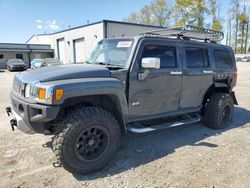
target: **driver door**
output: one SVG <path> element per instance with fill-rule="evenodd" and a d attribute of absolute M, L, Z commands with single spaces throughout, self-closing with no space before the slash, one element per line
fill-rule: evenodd
<path fill-rule="evenodd" d="M 165 114 L 169 112 L 174 112 L 178 110 L 179 106 L 180 94 L 181 90 L 182 68 L 180 61 L 180 49 L 179 45 L 177 41 L 160 40 L 158 41 L 155 39 L 146 39 L 141 42 L 140 48 L 135 58 L 135 61 L 131 70 L 130 69 L 129 84 L 129 121 L 142 120 L 148 117 L 156 115 L 160 116 Z M 142 67 L 141 63 L 143 58 L 160 58 L 160 69 L 146 69 Z"/>

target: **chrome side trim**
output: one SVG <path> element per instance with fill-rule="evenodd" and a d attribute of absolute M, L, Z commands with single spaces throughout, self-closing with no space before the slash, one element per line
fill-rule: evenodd
<path fill-rule="evenodd" d="M 210 70 L 210 71 L 203 70 L 203 73 L 206 74 L 212 74 L 214 72 Z"/>
<path fill-rule="evenodd" d="M 171 71 L 170 74 L 173 75 L 182 75 L 184 73 L 181 71 Z"/>

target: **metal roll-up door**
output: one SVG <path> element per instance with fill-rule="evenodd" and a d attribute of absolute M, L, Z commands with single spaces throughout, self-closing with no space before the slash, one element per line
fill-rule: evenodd
<path fill-rule="evenodd" d="M 63 37 L 62 39 L 58 39 L 57 43 L 58 49 L 58 59 L 64 63 L 65 63 L 65 41 Z"/>
<path fill-rule="evenodd" d="M 78 39 L 74 40 L 74 58 L 75 62 L 84 62 L 85 60 L 85 47 L 84 38 L 80 38 L 82 39 Z"/>

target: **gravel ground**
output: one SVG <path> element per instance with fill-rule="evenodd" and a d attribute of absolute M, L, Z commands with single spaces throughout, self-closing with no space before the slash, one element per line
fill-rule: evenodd
<path fill-rule="evenodd" d="M 51 139 L 49 136 L 37 135 L 27 135 L 19 131 L 11 132 L 9 124 L 9 119 L 5 112 L 5 108 L 8 104 L 8 94 L 10 90 L 12 79 L 15 73 L 11 73 L 0 70 L 0 81 L 1 85 L 0 98 L 0 187 L 193 187 L 245 187 L 249 187 L 250 173 L 250 77 L 250 64 L 239 63 L 238 66 L 239 75 L 236 93 L 239 104 L 235 109 L 235 116 L 231 127 L 224 130 L 212 130 L 207 128 L 200 123 L 172 129 L 142 135 L 131 134 L 123 138 L 122 144 L 113 161 L 103 170 L 98 173 L 86 176 L 78 176 L 70 174 L 61 167 L 57 168 L 53 167 L 53 162 L 55 162 L 55 158 L 51 150 Z"/>

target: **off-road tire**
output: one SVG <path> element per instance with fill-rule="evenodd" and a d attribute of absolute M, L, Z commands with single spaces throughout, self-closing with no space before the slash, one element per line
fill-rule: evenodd
<path fill-rule="evenodd" d="M 100 108 L 94 107 L 80 107 L 82 108 L 77 108 L 68 114 L 66 116 L 58 125 L 55 135 L 52 139 L 52 147 L 57 159 L 58 163 L 71 173 L 82 174 L 87 174 L 95 172 L 101 170 L 106 164 L 110 162 L 116 151 L 119 146 L 121 134 L 118 123 L 114 117 L 108 112 Z M 105 133 L 105 139 L 108 140 L 106 147 L 102 154 L 94 160 L 86 160 L 80 156 L 76 148 L 79 141 L 79 135 L 81 139 L 81 134 L 85 134 L 87 130 L 91 129 L 92 132 L 92 126 L 96 126 L 102 129 Z M 85 141 L 87 139 L 84 137 Z"/>
<path fill-rule="evenodd" d="M 229 94 L 225 93 L 216 93 L 212 95 L 208 101 L 205 107 L 205 112 L 203 116 L 203 121 L 206 126 L 213 129 L 223 129 L 229 126 L 232 121 L 233 117 L 234 109 L 234 105 L 232 97 Z M 229 121 L 223 121 L 225 110 L 228 111 L 229 109 L 229 113 L 228 118 L 225 118 Z"/>

